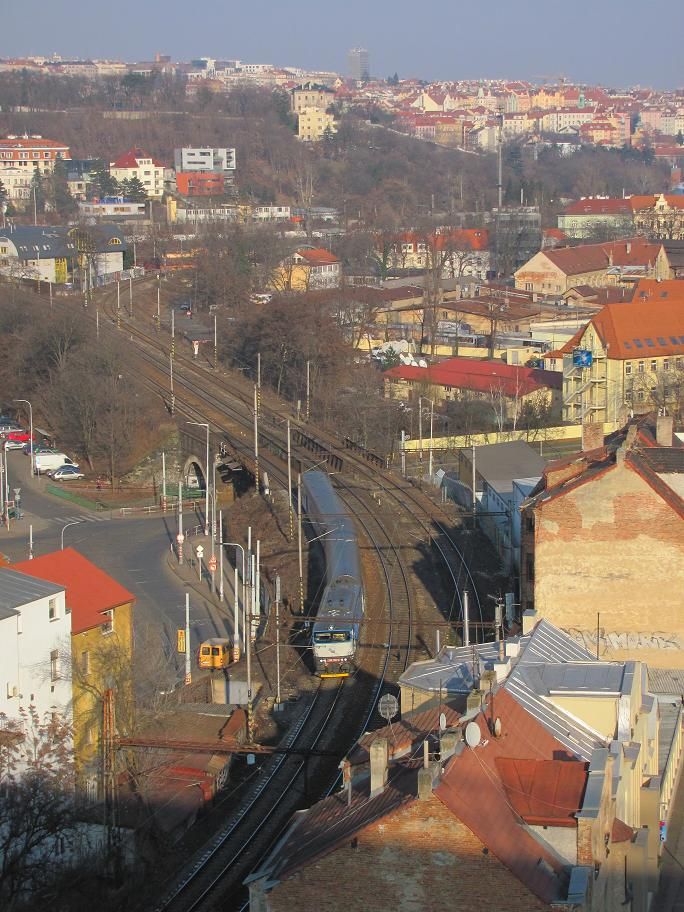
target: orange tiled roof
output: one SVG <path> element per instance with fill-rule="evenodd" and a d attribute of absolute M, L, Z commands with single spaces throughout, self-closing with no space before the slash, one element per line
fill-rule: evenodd
<path fill-rule="evenodd" d="M 7 149 L 21 148 L 24 149 L 38 149 L 42 148 L 49 149 L 66 149 L 70 148 L 66 144 L 50 140 L 43 139 L 23 138 L 17 138 L 15 139 L 0 139 L 0 148 Z"/>
<path fill-rule="evenodd" d="M 590 320 L 607 349 L 607 358 L 621 360 L 684 354 L 684 312 L 677 302 L 650 301 L 646 303 L 608 304 Z"/>
<path fill-rule="evenodd" d="M 124 604 L 134 602 L 136 598 L 115 580 L 71 547 L 60 551 L 56 551 L 31 560 L 24 561 L 14 564 L 12 568 L 29 576 L 48 581 L 64 587 L 67 608 L 71 610 L 72 620 L 72 635 L 98 626 L 104 622 L 103 613 Z"/>
<path fill-rule="evenodd" d="M 111 167 L 122 169 L 126 169 L 139 168 L 139 159 L 150 159 L 154 167 L 164 167 L 164 164 L 155 159 L 148 153 L 138 148 L 133 148 L 122 155 L 112 163 Z"/>
<path fill-rule="evenodd" d="M 576 275 L 610 268 L 610 266 L 645 266 L 654 263 L 662 247 L 661 243 L 652 243 L 640 237 L 613 242 L 544 250 L 544 255 L 566 275 Z"/>
<path fill-rule="evenodd" d="M 296 251 L 297 255 L 311 265 L 330 265 L 340 263 L 339 259 L 329 251 L 324 248 L 315 248 L 313 249 L 303 248 Z"/>

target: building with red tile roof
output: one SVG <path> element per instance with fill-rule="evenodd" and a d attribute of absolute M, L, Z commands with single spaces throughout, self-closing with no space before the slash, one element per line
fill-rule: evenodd
<path fill-rule="evenodd" d="M 584 452 L 548 464 L 537 487 L 522 506 L 521 601 L 524 608 L 537 610 L 553 623 L 580 632 L 587 642 L 595 641 L 598 616 L 601 655 L 609 659 L 641 659 L 656 667 L 681 668 L 684 663 L 684 627 L 680 595 L 684 582 L 684 448 L 673 438 L 672 419 L 662 416 L 655 421 L 655 434 L 646 419 L 631 421 L 624 429 L 604 439 L 600 422 L 586 427 Z"/>
<path fill-rule="evenodd" d="M 70 149 L 66 144 L 36 136 L 9 136 L 4 139 L 0 139 L 0 178 L 5 170 L 11 169 L 13 173 L 24 171 L 28 173 L 30 179 L 36 168 L 43 174 L 52 172 L 56 161 L 70 159 Z"/>
<path fill-rule="evenodd" d="M 71 615 L 72 690 L 75 757 L 78 787 L 93 799 L 103 796 L 103 786 L 101 756 L 104 693 L 112 690 L 117 727 L 121 731 L 131 730 L 135 715 L 132 678 L 133 648 L 133 608 L 135 596 L 72 547 L 15 564 L 14 568 L 30 576 L 56 584 L 64 588 L 66 609 Z"/>
<path fill-rule="evenodd" d="M 136 597 L 115 580 L 73 548 L 70 547 L 15 564 L 13 568 L 29 575 L 63 586 L 66 594 L 66 605 L 71 614 L 72 635 L 99 627 L 108 620 L 108 613 L 119 607 L 132 604 Z"/>
<path fill-rule="evenodd" d="M 438 402 L 472 396 L 504 403 L 507 417 L 512 418 L 531 400 L 537 401 L 540 396 L 555 410 L 560 409 L 560 396 L 561 378 L 558 373 L 515 365 L 509 365 L 499 360 L 480 361 L 465 357 L 457 357 L 425 367 L 399 365 L 384 372 L 385 390 L 387 398 L 417 400 L 418 395 L 428 394 Z"/>
<path fill-rule="evenodd" d="M 565 421 L 581 423 L 590 420 L 596 422 L 622 421 L 627 411 L 646 413 L 655 408 L 668 409 L 679 421 L 683 407 L 680 376 L 684 369 L 684 298 L 674 297 L 644 298 L 640 295 L 629 302 L 607 304 L 563 346 L 563 417 Z"/>
<path fill-rule="evenodd" d="M 109 168 L 111 177 L 120 182 L 136 179 L 143 185 L 149 198 L 161 198 L 164 192 L 164 164 L 142 149 L 134 147 L 111 162 Z"/>
<path fill-rule="evenodd" d="M 515 272 L 515 286 L 544 295 L 561 295 L 574 286 L 583 285 L 602 286 L 615 285 L 626 276 L 662 279 L 670 278 L 670 269 L 666 253 L 661 242 L 652 243 L 641 236 L 618 241 L 542 250 L 537 253 L 525 264 Z"/>

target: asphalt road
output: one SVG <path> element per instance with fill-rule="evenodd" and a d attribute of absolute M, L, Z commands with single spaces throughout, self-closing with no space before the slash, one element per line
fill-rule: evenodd
<path fill-rule="evenodd" d="M 136 596 L 135 627 L 137 640 L 146 643 L 156 636 L 168 657 L 171 677 L 181 677 L 183 672 L 183 657 L 176 654 L 176 630 L 184 625 L 185 593 L 190 592 L 191 642 L 193 656 L 202 639 L 211 636 L 228 636 L 232 627 L 227 606 L 232 605 L 231 570 L 226 566 L 226 606 L 220 606 L 216 598 L 212 598 L 206 582 L 200 583 L 195 570 L 188 566 L 179 568 L 170 548 L 177 532 L 174 515 L 137 518 L 118 518 L 115 512 L 94 512 L 45 492 L 47 481 L 43 478 L 31 478 L 29 458 L 20 451 L 10 451 L 9 456 L 10 498 L 16 486 L 20 488 L 22 519 L 11 522 L 10 530 L 0 529 L 0 551 L 13 561 L 29 558 L 29 527 L 33 525 L 33 554 L 37 557 L 60 548 L 63 533 L 65 547 L 72 546 L 128 589 Z M 186 529 L 201 520 L 185 514 Z"/>

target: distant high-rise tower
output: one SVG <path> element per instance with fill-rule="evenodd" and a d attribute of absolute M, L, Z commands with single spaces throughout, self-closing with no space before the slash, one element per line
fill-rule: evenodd
<path fill-rule="evenodd" d="M 369 61 L 369 54 L 367 49 L 363 48 L 352 48 L 348 53 L 349 72 L 352 79 L 356 81 L 368 81 L 370 78 Z"/>

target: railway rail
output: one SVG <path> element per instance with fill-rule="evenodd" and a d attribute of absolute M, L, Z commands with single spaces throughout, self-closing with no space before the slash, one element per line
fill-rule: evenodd
<path fill-rule="evenodd" d="M 454 594 L 446 619 L 456 623 L 462 615 L 461 590 L 465 584 L 471 589 L 481 624 L 483 619 L 479 592 L 465 556 L 449 528 L 450 517 L 415 486 L 387 471 L 381 458 L 347 439 L 341 441 L 327 431 L 293 420 L 286 405 L 263 396 L 260 420 L 260 466 L 267 469 L 272 480 L 286 488 L 285 453 L 285 422 L 289 417 L 293 426 L 294 453 L 304 468 L 325 461 L 333 472 L 338 494 L 348 507 L 377 561 L 376 593 L 382 593 L 367 610 L 367 633 L 356 676 L 337 684 L 335 690 L 322 684 L 288 735 L 289 746 L 314 748 L 329 743 L 337 748 L 345 736 L 347 749 L 368 726 L 382 688 L 392 685 L 422 647 L 418 635 L 422 623 L 417 608 L 414 566 L 435 556 L 448 571 L 448 587 Z M 306 772 L 306 762 L 284 754 L 266 763 L 257 787 L 249 791 L 227 822 L 193 860 L 157 907 L 158 912 L 207 909 L 221 895 L 240 908 L 245 895 L 237 888 L 269 844 L 267 830 L 280 828 L 302 801 L 301 779 Z M 233 452 L 246 466 L 253 468 L 253 401 L 250 388 L 244 379 L 216 373 L 180 353 L 177 346 L 174 358 L 175 410 L 189 420 L 204 420 L 229 437 Z M 136 343 L 129 357 L 147 388 L 170 404 L 168 369 L 169 350 L 156 331 L 149 332 L 114 308 L 114 292 L 106 290 L 99 297 L 111 319 L 110 331 L 126 333 Z M 316 775 L 316 794 L 323 795 L 335 785 L 337 768 L 321 758 Z M 359 685 L 359 681 L 374 681 L 371 687 Z M 342 732 L 339 719 L 348 720 Z"/>

